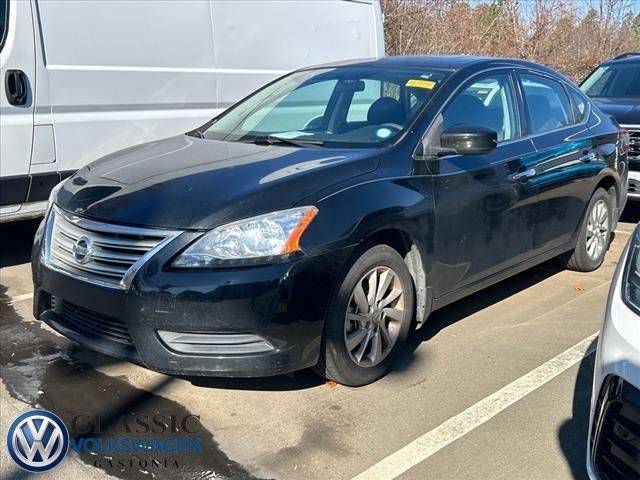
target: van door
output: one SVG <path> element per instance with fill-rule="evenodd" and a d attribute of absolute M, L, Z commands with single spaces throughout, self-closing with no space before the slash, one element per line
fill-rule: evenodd
<path fill-rule="evenodd" d="M 0 214 L 6 214 L 18 211 L 26 200 L 30 186 L 29 169 L 32 145 L 34 104 L 35 70 L 34 36 L 31 6 L 30 2 L 0 0 L 0 7 L 0 150 Z"/>
<path fill-rule="evenodd" d="M 50 92 L 51 118 L 55 132 L 55 151 L 57 168 L 62 177 L 94 160 L 117 150 L 187 132 L 203 124 L 218 113 L 216 76 L 212 40 L 211 14 L 208 2 L 139 1 L 135 2 L 56 2 L 39 0 L 34 3 L 40 25 L 45 66 L 43 76 L 47 79 Z M 39 131 L 34 141 L 39 145 Z M 40 121 L 38 108 L 36 119 Z"/>

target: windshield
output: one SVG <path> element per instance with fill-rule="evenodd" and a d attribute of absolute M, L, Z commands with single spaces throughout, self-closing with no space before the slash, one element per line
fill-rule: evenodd
<path fill-rule="evenodd" d="M 354 66 L 300 71 L 287 76 L 266 87 L 247 99 L 237 104 L 225 113 L 211 122 L 202 133 L 203 138 L 230 141 L 281 143 L 286 144 L 294 143 L 301 146 L 374 146 L 390 141 L 407 127 L 420 109 L 434 93 L 447 75 L 443 72 L 409 68 L 382 69 L 378 67 Z"/>
<path fill-rule="evenodd" d="M 581 90 L 591 97 L 628 98 L 640 98 L 640 64 L 613 65 L 604 65 L 595 70 L 581 85 Z"/>

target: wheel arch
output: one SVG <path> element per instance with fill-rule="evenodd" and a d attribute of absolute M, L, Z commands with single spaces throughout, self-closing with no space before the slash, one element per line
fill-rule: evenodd
<path fill-rule="evenodd" d="M 618 205 L 622 204 L 622 195 L 621 186 L 613 175 L 605 173 L 597 182 L 592 192 L 591 196 L 600 188 L 604 189 L 608 193 L 612 203 L 612 230 L 616 228 L 618 220 L 618 214 L 622 212 L 617 212 Z"/>
<path fill-rule="evenodd" d="M 414 282 L 415 297 L 416 323 L 418 328 L 424 324 L 431 310 L 432 305 L 431 288 L 428 284 L 423 253 L 419 247 L 418 241 L 407 231 L 397 227 L 387 227 L 382 229 L 372 232 L 363 239 L 362 243 L 366 245 L 383 244 L 387 245 L 394 249 L 402 256 Z"/>
<path fill-rule="evenodd" d="M 349 259 L 363 246 L 378 243 L 386 244 L 397 250 L 404 259 L 413 278 L 416 294 L 416 320 L 419 326 L 424 323 L 431 310 L 432 296 L 429 279 L 433 261 L 434 231 L 434 215 L 433 195 L 430 188 L 417 188 L 413 181 L 413 177 L 394 177 L 359 184 L 335 193 L 324 198 L 317 203 L 319 212 L 302 239 L 302 245 L 309 254 L 329 253 L 343 248 L 350 249 Z"/>

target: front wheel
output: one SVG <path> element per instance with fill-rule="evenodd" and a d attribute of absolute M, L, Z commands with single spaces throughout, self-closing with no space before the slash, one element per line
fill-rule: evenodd
<path fill-rule="evenodd" d="M 375 245 L 355 258 L 338 281 L 338 287 L 331 299 L 326 320 L 320 360 L 315 370 L 323 376 L 349 386 L 360 386 L 373 382 L 386 374 L 395 356 L 404 344 L 413 319 L 415 296 L 412 278 L 404 261 L 397 251 L 386 245 Z"/>
<path fill-rule="evenodd" d="M 587 272 L 595 270 L 602 264 L 611 239 L 611 229 L 613 222 L 613 216 L 610 195 L 603 188 L 598 188 L 594 193 L 589 204 L 586 215 L 580 230 L 575 248 L 559 258 L 565 267 L 574 271 Z"/>

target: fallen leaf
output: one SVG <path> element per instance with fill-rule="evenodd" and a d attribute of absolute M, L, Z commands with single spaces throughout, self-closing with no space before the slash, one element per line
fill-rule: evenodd
<path fill-rule="evenodd" d="M 325 383 L 325 388 L 330 389 L 334 389 L 338 386 L 337 382 L 331 380 L 327 380 Z"/>

